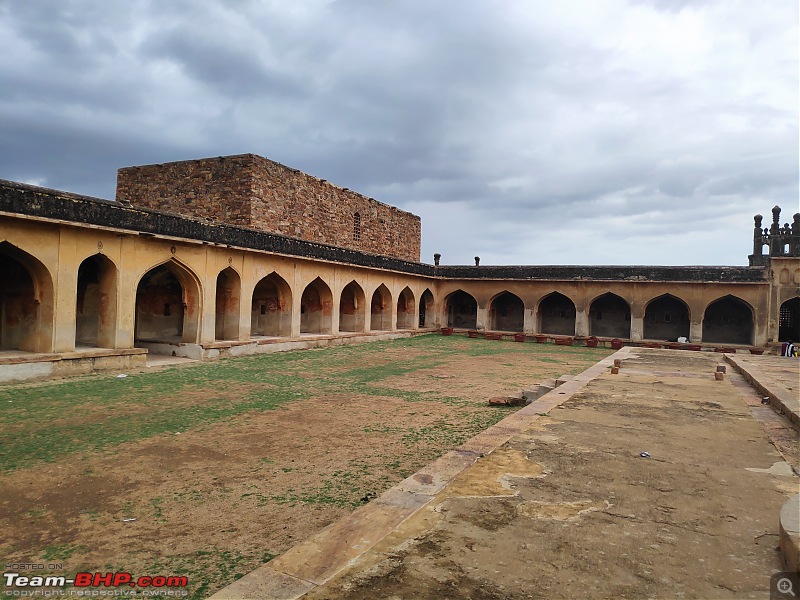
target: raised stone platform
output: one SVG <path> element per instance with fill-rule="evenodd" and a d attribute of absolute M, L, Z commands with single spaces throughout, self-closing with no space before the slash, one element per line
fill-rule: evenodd
<path fill-rule="evenodd" d="M 142 341 L 137 344 L 148 349 L 151 353 L 172 356 L 203 360 L 268 353 L 352 344 L 375 341 L 399 339 L 432 332 L 437 329 L 417 329 L 415 330 L 375 331 L 367 333 L 303 334 L 299 337 L 258 337 L 245 341 L 220 341 L 203 344 L 186 343 L 175 341 Z"/>
<path fill-rule="evenodd" d="M 125 370 L 145 367 L 147 350 L 142 348 L 124 349 L 79 348 L 74 351 L 63 353 L 38 353 L 15 351 L 0 351 L 0 383 L 8 383 L 57 377 L 84 375 L 99 371 Z"/>
<path fill-rule="evenodd" d="M 725 358 L 763 397 L 768 399 L 771 406 L 778 412 L 790 420 L 796 429 L 800 429 L 800 360 L 792 357 L 768 356 L 735 356 L 726 354 Z"/>

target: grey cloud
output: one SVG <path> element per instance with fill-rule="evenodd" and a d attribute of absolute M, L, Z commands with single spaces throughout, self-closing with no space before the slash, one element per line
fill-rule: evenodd
<path fill-rule="evenodd" d="M 541 3 L 509 2 L 502 11 L 479 2 L 299 0 L 290 4 L 251 0 L 112 3 L 95 0 L 64 0 L 57 4 L 0 0 L 0 95 L 0 177 L 36 180 L 77 192 L 113 196 L 116 167 L 253 151 L 378 199 L 422 214 L 424 258 L 439 250 L 447 260 L 469 264 L 477 253 L 490 262 L 685 263 L 691 251 L 705 262 L 744 263 L 753 212 L 766 212 L 774 203 L 797 204 L 797 57 L 771 43 L 772 39 L 797 43 L 796 8 L 770 2 L 767 14 L 756 5 L 671 0 Z M 656 48 L 658 35 L 637 51 L 639 17 L 642 26 L 677 27 L 675 19 L 694 14 L 705 29 L 691 56 L 692 40 Z M 743 240 L 716 245 L 723 220 L 728 238 L 740 220 Z"/>

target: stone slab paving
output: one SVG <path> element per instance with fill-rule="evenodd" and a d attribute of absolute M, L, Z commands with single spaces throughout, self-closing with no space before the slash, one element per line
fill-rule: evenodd
<path fill-rule="evenodd" d="M 293 598 L 324 599 L 423 598 L 753 598 L 769 597 L 769 577 L 781 568 L 778 547 L 778 514 L 788 498 L 798 492 L 798 479 L 752 409 L 762 409 L 758 393 L 730 370 L 721 382 L 713 377 L 721 357 L 677 351 L 625 348 L 411 477 L 376 500 L 215 595 L 219 598 Z M 623 358 L 620 374 L 609 374 L 612 358 Z"/>
<path fill-rule="evenodd" d="M 736 353 L 735 357 L 737 361 L 756 367 L 770 380 L 779 384 L 798 395 L 800 395 L 800 358 L 794 357 L 784 357 L 769 355 L 746 355 Z"/>
<path fill-rule="evenodd" d="M 768 399 L 773 409 L 785 416 L 792 422 L 794 427 L 800 430 L 800 361 L 795 357 L 753 356 L 725 355 L 725 360 L 729 363 L 761 394 Z"/>

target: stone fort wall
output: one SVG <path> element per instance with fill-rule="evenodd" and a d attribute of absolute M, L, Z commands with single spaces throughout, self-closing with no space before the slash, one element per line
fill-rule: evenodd
<path fill-rule="evenodd" d="M 118 170 L 116 199 L 121 203 L 275 233 L 280 235 L 418 262 L 420 258 L 421 220 L 415 215 L 253 154 L 240 155 L 124 168 Z"/>

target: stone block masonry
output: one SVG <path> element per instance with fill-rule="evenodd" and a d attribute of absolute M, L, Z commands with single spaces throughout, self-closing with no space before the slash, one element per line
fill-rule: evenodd
<path fill-rule="evenodd" d="M 420 258 L 421 222 L 417 216 L 256 155 L 239 155 L 124 168 L 118 171 L 116 201 L 140 207 L 255 229 L 290 237 L 418 262 Z"/>

